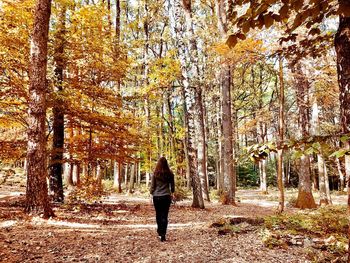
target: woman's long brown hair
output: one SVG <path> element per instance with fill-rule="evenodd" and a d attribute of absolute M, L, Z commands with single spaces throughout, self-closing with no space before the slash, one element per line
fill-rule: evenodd
<path fill-rule="evenodd" d="M 154 171 L 154 176 L 157 177 L 162 177 L 164 176 L 167 180 L 172 173 L 170 169 L 167 161 L 165 157 L 161 157 L 158 161 L 156 167 Z"/>

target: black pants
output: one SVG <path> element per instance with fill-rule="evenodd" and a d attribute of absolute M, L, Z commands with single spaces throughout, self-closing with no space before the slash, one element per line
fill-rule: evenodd
<path fill-rule="evenodd" d="M 156 212 L 157 231 L 159 236 L 166 235 L 167 228 L 168 222 L 168 218 L 169 208 L 171 203 L 171 199 L 170 195 L 165 195 L 167 196 L 154 196 L 153 198 L 153 202 Z"/>

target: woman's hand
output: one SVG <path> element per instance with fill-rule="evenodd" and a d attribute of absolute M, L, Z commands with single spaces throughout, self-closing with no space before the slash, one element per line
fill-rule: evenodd
<path fill-rule="evenodd" d="M 176 200 L 175 194 L 173 192 L 171 195 L 171 203 L 175 204 Z"/>

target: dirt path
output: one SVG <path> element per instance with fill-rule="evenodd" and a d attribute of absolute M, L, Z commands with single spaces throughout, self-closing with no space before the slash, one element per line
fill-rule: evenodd
<path fill-rule="evenodd" d="M 218 235 L 218 230 L 209 226 L 214 222 L 222 218 L 236 217 L 240 216 L 251 217 L 274 214 L 274 202 L 262 202 L 260 206 L 242 200 L 238 207 L 228 206 L 223 206 L 217 203 L 207 203 L 204 210 L 193 209 L 190 205 L 190 201 L 178 202 L 170 211 L 168 238 L 167 242 L 161 243 L 156 234 L 156 227 L 153 207 L 147 198 L 133 197 L 122 195 L 113 195 L 104 199 L 103 203 L 87 206 L 63 206 L 55 208 L 56 218 L 49 220 L 27 216 L 21 212 L 20 202 L 2 197 L 0 201 L 0 262 L 243 262 L 307 262 L 302 248 L 292 247 L 285 249 L 269 249 L 263 246 L 258 231 L 229 235 Z"/>

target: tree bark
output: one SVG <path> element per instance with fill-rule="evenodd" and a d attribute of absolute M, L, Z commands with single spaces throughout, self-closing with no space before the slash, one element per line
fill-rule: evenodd
<path fill-rule="evenodd" d="M 342 169 L 341 163 L 339 159 L 340 158 L 336 158 L 337 169 L 339 174 L 339 179 L 340 183 L 338 189 L 341 192 L 345 191 L 344 190 L 345 184 L 344 175 Z"/>
<path fill-rule="evenodd" d="M 309 90 L 309 84 L 302 70 L 300 63 L 293 63 L 291 66 L 292 73 L 294 74 L 295 86 L 297 96 L 297 100 L 299 119 L 299 126 L 301 133 L 301 138 L 307 138 L 309 135 L 309 98 L 308 94 Z M 311 184 L 310 161 L 309 155 L 304 154 L 301 158 L 300 162 L 299 177 L 299 189 L 296 206 L 302 209 L 309 208 L 315 208 L 316 204 L 313 197 Z"/>
<path fill-rule="evenodd" d="M 340 116 L 342 131 L 344 133 L 349 133 L 350 119 L 350 51 L 350 17 L 346 14 L 340 14 L 339 19 L 339 26 L 337 32 L 335 36 L 334 42 L 337 55 L 337 66 L 338 80 L 340 95 Z M 345 155 L 345 174 L 347 179 L 348 207 L 348 217 L 350 220 L 350 155 Z M 339 4 L 339 10 L 344 10 L 347 8 L 348 0 L 338 0 Z M 350 248 L 350 225 L 349 223 L 348 235 L 349 243 Z M 345 143 L 345 148 L 350 149 L 349 141 Z M 348 262 L 350 262 L 350 249 L 348 249 Z"/>
<path fill-rule="evenodd" d="M 49 181 L 50 190 L 53 200 L 57 202 L 63 202 L 64 198 L 62 174 L 63 170 L 64 137 L 64 108 L 62 99 L 60 98 L 63 88 L 64 55 L 65 39 L 65 28 L 66 10 L 66 6 L 64 5 L 60 5 L 61 9 L 58 20 L 55 39 L 55 50 L 54 54 L 55 74 L 56 90 L 57 97 L 54 104 L 53 109 L 53 140 L 52 144 L 50 180 Z"/>
<path fill-rule="evenodd" d="M 267 163 L 266 159 L 264 159 L 259 161 L 259 167 L 260 187 L 260 191 L 264 194 L 268 194 L 267 185 L 267 180 L 266 167 Z M 258 143 L 260 144 L 264 144 L 265 142 L 266 134 L 264 130 L 264 125 L 261 121 L 257 121 L 257 131 Z M 259 108 L 260 111 L 262 106 L 262 101 Z"/>
<path fill-rule="evenodd" d="M 329 179 L 327 165 L 325 161 L 324 163 L 324 167 L 325 179 L 326 193 L 327 199 L 330 205 L 331 203 L 332 205 L 332 201 L 330 193 Z"/>
<path fill-rule="evenodd" d="M 204 193 L 202 193 L 205 198 L 205 200 L 210 201 L 209 193 L 207 176 L 206 161 L 206 141 L 204 121 L 204 113 L 202 97 L 202 91 L 199 87 L 197 90 L 196 88 L 196 101 L 198 116 L 199 121 L 196 123 L 200 126 L 196 128 L 198 134 L 197 139 L 197 146 L 198 166 L 198 170 L 202 191 Z"/>
<path fill-rule="evenodd" d="M 328 205 L 329 203 L 327 196 L 326 188 L 325 171 L 325 165 L 323 157 L 321 154 L 317 154 L 318 173 L 319 179 L 319 189 L 320 199 L 319 204 L 322 205 Z"/>
<path fill-rule="evenodd" d="M 219 105 L 217 113 L 217 124 L 218 122 L 217 130 L 218 134 L 217 132 L 218 138 L 217 136 L 218 145 L 217 143 L 218 149 L 217 147 L 218 155 L 218 168 L 217 173 L 218 181 L 217 179 L 218 185 L 218 191 L 221 195 L 223 193 L 224 189 L 224 173 L 223 166 L 224 168 L 223 161 L 224 151 L 222 139 L 222 128 L 223 130 L 222 123 L 222 118 L 221 114 L 222 110 L 222 103 L 220 99 L 219 101 Z"/>
<path fill-rule="evenodd" d="M 116 189 L 118 189 L 119 183 L 119 179 L 120 175 L 119 170 L 119 165 L 117 161 L 115 159 L 113 162 L 113 187 Z"/>
<path fill-rule="evenodd" d="M 231 109 L 231 75 L 230 68 L 227 64 L 223 71 L 223 78 L 221 90 L 222 98 L 222 114 L 223 136 L 223 144 L 224 152 L 223 161 L 224 183 L 224 195 L 227 197 L 224 200 L 226 204 L 235 204 L 235 196 L 234 173 L 234 159 L 233 136 L 232 118 Z"/>
<path fill-rule="evenodd" d="M 224 193 L 225 198 L 223 199 L 224 203 L 231 204 L 235 204 L 235 184 L 236 180 L 235 165 L 235 154 L 233 145 L 235 144 L 234 140 L 232 119 L 231 104 L 231 68 L 229 64 L 223 63 L 221 70 L 221 76 L 222 80 L 220 84 L 221 85 L 222 107 L 222 128 L 223 159 L 222 168 L 224 179 Z M 223 0 L 219 0 L 216 5 L 218 22 L 217 20 L 218 27 L 222 37 L 226 37 L 227 32 L 227 28 L 228 21 L 231 15 L 231 13 L 227 11 L 231 8 L 230 4 Z"/>
<path fill-rule="evenodd" d="M 129 170 L 129 166 L 128 162 L 125 166 L 124 176 L 124 180 L 125 190 L 127 190 L 128 186 L 128 174 Z"/>
<path fill-rule="evenodd" d="M 73 174 L 73 182 L 75 186 L 80 186 L 81 182 L 80 176 L 81 174 L 81 163 L 77 162 L 76 163 L 74 166 L 76 168 L 74 173 Z"/>
<path fill-rule="evenodd" d="M 199 127 L 195 123 L 199 121 L 195 116 L 197 109 L 198 109 L 195 101 L 196 93 L 196 89 L 198 89 L 198 71 L 195 54 L 196 52 L 196 42 L 193 29 L 193 20 L 191 12 L 191 1 L 172 0 L 171 3 L 172 12 L 171 17 L 173 20 L 173 30 L 174 38 L 176 38 L 176 45 L 178 48 L 182 74 L 183 78 L 183 92 L 187 109 L 186 115 L 188 122 L 186 128 L 187 138 L 186 138 L 188 153 L 188 163 L 193 193 L 193 198 L 192 207 L 204 208 L 204 203 L 200 181 L 198 174 L 198 165 L 195 135 L 196 135 L 195 127 Z M 185 20 L 186 27 L 183 31 L 183 20 Z M 184 34 L 188 39 L 186 43 L 184 40 Z M 185 18 L 182 15 L 184 12 Z"/>
<path fill-rule="evenodd" d="M 45 123 L 46 117 L 46 107 L 47 81 L 46 77 L 47 71 L 47 61 L 49 22 L 51 10 L 51 0 L 37 0 L 34 13 L 34 25 L 31 37 L 30 54 L 29 79 L 29 90 L 28 125 L 27 135 L 28 139 L 27 152 L 27 176 L 26 199 L 26 204 L 25 211 L 30 212 L 43 213 L 44 219 L 54 215 L 48 197 L 47 177 L 46 132 L 46 127 Z"/>
<path fill-rule="evenodd" d="M 279 110 L 278 127 L 278 131 L 277 154 L 277 181 L 279 193 L 279 202 L 277 210 L 281 214 L 284 210 L 284 192 L 283 171 L 283 156 L 284 130 L 285 120 L 284 107 L 285 101 L 284 88 L 284 84 L 283 63 L 282 58 L 279 58 Z M 288 175 L 289 177 L 289 172 Z"/>
<path fill-rule="evenodd" d="M 329 186 L 327 170 L 325 162 L 322 151 L 322 149 L 320 149 L 318 154 L 317 155 L 317 162 L 318 182 L 318 186 L 320 198 L 319 204 L 322 205 L 327 205 L 331 203 L 331 199 L 327 197 L 329 197 L 330 196 L 329 191 Z M 319 117 L 319 112 L 317 100 L 316 96 L 313 96 L 312 99 L 311 125 L 311 134 L 314 135 L 320 135 L 320 129 L 319 124 L 320 126 Z M 314 178 L 315 182 L 314 183 L 314 189 L 317 189 L 317 178 L 315 174 Z M 315 94 L 315 91 L 313 91 L 312 94 Z"/>
<path fill-rule="evenodd" d="M 171 88 L 168 88 L 166 92 L 165 100 L 165 104 L 167 111 L 169 119 L 168 124 L 170 147 L 170 159 L 175 159 L 173 160 L 177 161 L 177 158 L 176 158 L 178 154 L 177 151 L 175 139 L 175 128 L 173 115 L 172 111 L 171 100 Z M 178 167 L 178 163 L 176 163 L 177 168 Z"/>
<path fill-rule="evenodd" d="M 134 192 L 135 177 L 135 173 L 136 167 L 135 163 L 131 163 L 133 164 L 130 164 L 130 177 L 129 184 L 128 193 L 131 194 Z"/>

